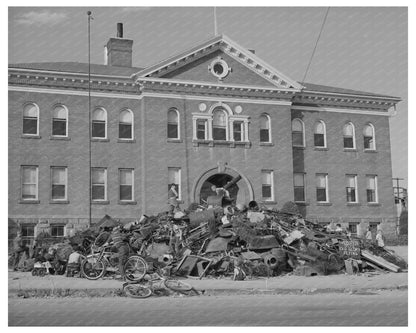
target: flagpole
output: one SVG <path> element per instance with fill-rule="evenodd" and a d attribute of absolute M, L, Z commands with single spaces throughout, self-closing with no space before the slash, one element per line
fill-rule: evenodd
<path fill-rule="evenodd" d="M 214 7 L 214 36 L 216 36 L 218 34 L 217 29 L 217 20 L 216 11 L 216 7 Z"/>
<path fill-rule="evenodd" d="M 88 144 L 89 150 L 89 206 L 89 227 L 91 226 L 92 218 L 92 185 L 91 187 L 92 179 L 91 180 L 92 173 L 91 168 L 92 166 L 91 161 L 92 157 L 91 148 L 91 54 L 90 50 L 91 46 L 90 35 L 91 30 L 90 29 L 90 25 L 92 17 L 91 18 L 92 11 L 87 11 L 88 19 L 88 124 L 89 132 L 88 130 L 89 135 L 88 139 L 89 145 Z"/>

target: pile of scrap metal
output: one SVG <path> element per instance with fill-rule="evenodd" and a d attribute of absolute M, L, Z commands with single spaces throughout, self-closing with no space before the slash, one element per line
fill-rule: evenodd
<path fill-rule="evenodd" d="M 129 236 L 132 249 L 145 249 L 141 254 L 149 263 L 164 267 L 164 273 L 197 278 L 208 276 L 231 276 L 236 280 L 254 276 L 275 276 L 289 273 L 302 276 L 325 275 L 343 272 L 354 273 L 370 270 L 385 270 L 396 272 L 407 269 L 407 263 L 393 252 L 377 246 L 373 243 L 350 235 L 345 231 L 332 232 L 318 224 L 305 220 L 301 215 L 283 211 L 260 209 L 255 202 L 251 202 L 248 208 L 240 205 L 223 207 L 219 205 L 208 208 L 193 204 L 185 212 L 177 211 L 173 216 L 167 212 L 152 216 L 143 216 L 140 221 L 131 222 L 122 227 Z"/>

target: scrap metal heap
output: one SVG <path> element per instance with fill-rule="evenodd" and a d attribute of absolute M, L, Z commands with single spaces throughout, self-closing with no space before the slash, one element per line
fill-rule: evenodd
<path fill-rule="evenodd" d="M 236 280 L 259 276 L 274 276 L 288 274 L 308 276 L 323 275 L 345 272 L 349 274 L 370 270 L 399 272 L 407 269 L 407 263 L 392 251 L 379 247 L 371 241 L 352 236 L 345 231 L 331 231 L 321 225 L 305 220 L 301 215 L 284 211 L 261 209 L 255 204 L 249 209 L 232 206 L 204 208 L 193 203 L 185 212 L 177 211 L 173 216 L 166 212 L 153 216 L 143 216 L 141 220 L 129 223 L 123 226 L 123 230 L 129 235 L 129 243 L 134 250 L 145 249 L 140 253 L 148 263 L 164 267 L 164 273 L 197 278 L 208 276 L 218 277 L 229 276 Z M 77 240 L 87 246 L 93 238 L 89 229 L 87 238 Z"/>

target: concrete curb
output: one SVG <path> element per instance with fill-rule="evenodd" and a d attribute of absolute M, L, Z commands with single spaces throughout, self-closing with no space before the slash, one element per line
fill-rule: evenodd
<path fill-rule="evenodd" d="M 210 289 L 200 290 L 196 289 L 200 294 L 200 296 L 242 295 L 285 295 L 292 294 L 297 295 L 331 293 L 364 294 L 374 294 L 380 291 L 391 291 L 393 290 L 408 291 L 408 285 L 401 285 L 401 286 L 374 288 L 329 288 L 289 289 L 280 288 L 270 289 L 250 289 L 246 288 L 242 289 Z M 37 298 L 52 297 L 56 298 L 75 297 L 125 297 L 121 289 L 121 284 L 119 288 L 101 288 L 75 289 L 66 288 L 21 289 L 13 289 L 9 290 L 9 298 Z"/>

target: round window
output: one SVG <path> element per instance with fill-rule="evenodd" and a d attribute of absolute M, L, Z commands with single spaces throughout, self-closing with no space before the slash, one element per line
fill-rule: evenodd
<path fill-rule="evenodd" d="M 220 79 L 226 77 L 231 70 L 228 66 L 226 62 L 222 59 L 220 58 L 216 58 L 218 59 L 213 60 L 210 65 L 209 68 L 212 74 Z"/>

